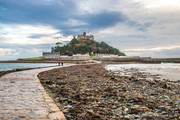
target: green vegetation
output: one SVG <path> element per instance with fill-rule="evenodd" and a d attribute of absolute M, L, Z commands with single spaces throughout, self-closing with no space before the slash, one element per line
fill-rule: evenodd
<path fill-rule="evenodd" d="M 36 59 L 34 60 L 41 59 L 43 58 L 41 57 L 33 57 L 31 58 L 23 58 L 26 60 L 33 60 Z"/>
<path fill-rule="evenodd" d="M 125 54 L 121 52 L 117 49 L 113 47 L 108 45 L 108 44 L 104 42 L 100 42 L 100 43 L 93 40 L 87 40 L 79 39 L 79 40 L 74 37 L 69 43 L 61 47 L 57 43 L 55 47 L 52 47 L 52 52 L 60 52 L 62 56 L 63 55 L 67 55 L 72 56 L 74 54 L 84 54 L 89 53 L 91 55 L 99 53 L 100 54 L 113 54 L 121 56 L 125 56 Z"/>

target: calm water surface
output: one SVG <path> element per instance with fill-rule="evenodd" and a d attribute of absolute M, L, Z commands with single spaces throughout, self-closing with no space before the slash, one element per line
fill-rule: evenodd
<path fill-rule="evenodd" d="M 13 69 L 28 68 L 32 68 L 43 67 L 52 66 L 56 66 L 59 64 L 55 63 L 0 63 L 0 71 L 12 70 Z"/>

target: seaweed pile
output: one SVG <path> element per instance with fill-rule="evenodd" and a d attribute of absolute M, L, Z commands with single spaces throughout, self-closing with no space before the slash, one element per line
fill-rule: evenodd
<path fill-rule="evenodd" d="M 155 119 L 162 120 L 171 119 L 176 120 L 180 119 L 180 81 L 172 82 L 166 80 L 162 81 L 158 80 L 147 80 L 141 73 L 137 71 L 134 75 L 130 77 L 124 76 L 120 76 L 112 72 L 105 70 L 103 64 L 97 64 L 95 65 L 80 65 L 69 67 L 57 69 L 40 73 L 38 76 L 42 84 L 49 93 L 52 96 L 56 103 L 63 112 L 68 120 L 92 120 L 115 120 L 124 119 L 128 120 L 139 119 Z"/>

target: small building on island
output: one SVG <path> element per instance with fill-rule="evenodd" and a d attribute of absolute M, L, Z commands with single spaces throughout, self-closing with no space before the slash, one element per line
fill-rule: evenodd
<path fill-rule="evenodd" d="M 85 33 L 84 31 L 82 35 L 78 35 L 77 38 L 77 40 L 94 40 L 94 36 L 92 35 L 86 35 L 86 31 Z"/>
<path fill-rule="evenodd" d="M 76 54 L 72 56 L 72 60 L 90 60 L 91 58 L 89 54 L 88 53 L 86 54 Z"/>
<path fill-rule="evenodd" d="M 58 60 L 60 56 L 60 52 L 43 52 L 43 59 L 54 59 Z"/>
<path fill-rule="evenodd" d="M 61 56 L 59 52 L 43 52 L 43 56 L 42 54 L 43 58 L 43 59 L 48 60 L 66 60 L 70 61 L 73 60 L 78 61 L 81 60 L 79 61 L 84 60 L 89 60 L 92 58 L 88 55 L 90 54 L 76 54 L 72 56 L 62 55 Z"/>

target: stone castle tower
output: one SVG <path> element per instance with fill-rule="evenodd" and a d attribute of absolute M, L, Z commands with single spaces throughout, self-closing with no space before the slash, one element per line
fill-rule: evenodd
<path fill-rule="evenodd" d="M 84 31 L 82 35 L 78 35 L 77 39 L 80 40 L 94 40 L 94 36 L 92 35 L 88 35 L 90 36 L 86 35 L 86 31 L 85 33 Z"/>

